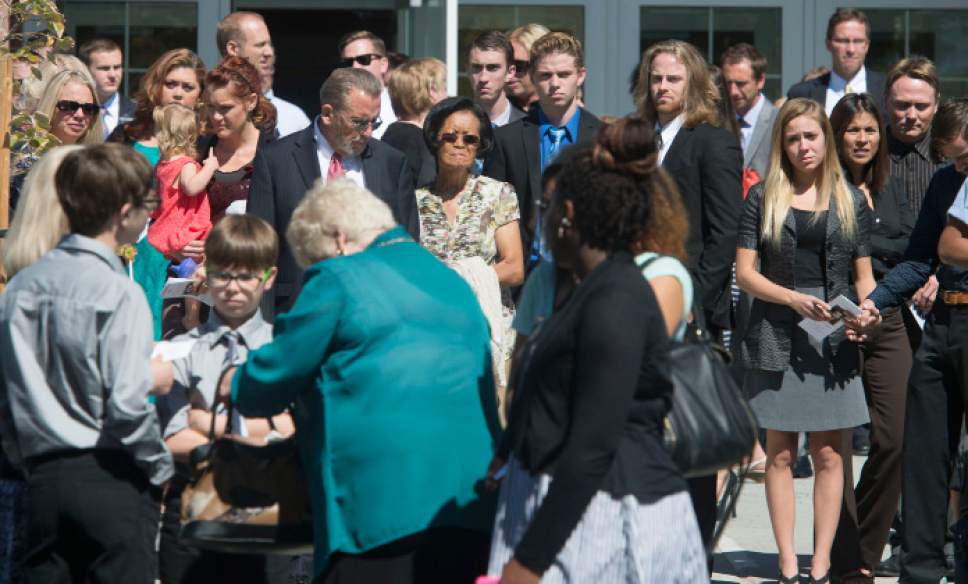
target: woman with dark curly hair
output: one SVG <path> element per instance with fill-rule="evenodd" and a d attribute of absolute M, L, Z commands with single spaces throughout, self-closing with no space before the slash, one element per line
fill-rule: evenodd
<path fill-rule="evenodd" d="M 580 282 L 568 299 L 530 336 L 514 378 L 517 394 L 511 409 L 508 428 L 488 475 L 493 482 L 507 459 L 507 476 L 503 479 L 493 537 L 489 573 L 501 576 L 502 584 L 578 582 L 618 582 L 675 583 L 707 580 L 705 554 L 685 480 L 662 446 L 662 424 L 672 388 L 659 370 L 669 343 L 659 297 L 669 295 L 648 284 L 630 249 L 645 247 L 682 255 L 686 226 L 673 182 L 658 166 L 654 130 L 642 120 L 623 120 L 602 129 L 593 147 L 578 154 L 560 171 L 545 226 L 556 264 L 574 271 Z M 681 321 L 686 317 L 682 290 L 673 285 L 672 302 Z"/>
<path fill-rule="evenodd" d="M 499 401 L 503 400 L 503 388 L 506 384 L 505 365 L 513 347 L 513 337 L 510 333 L 514 310 L 510 288 L 521 284 L 525 276 L 519 220 L 518 199 L 511 184 L 472 174 L 475 160 L 486 155 L 493 146 L 493 136 L 489 118 L 481 107 L 468 98 L 454 97 L 438 102 L 427 114 L 424 124 L 424 139 L 436 162 L 436 177 L 431 184 L 416 191 L 420 225 L 420 243 L 433 254 L 459 272 L 472 286 L 491 327 Z"/>

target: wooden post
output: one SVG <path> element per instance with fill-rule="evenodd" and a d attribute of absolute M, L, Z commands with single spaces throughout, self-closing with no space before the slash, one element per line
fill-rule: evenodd
<path fill-rule="evenodd" d="M 12 62 L 9 52 L 9 41 L 6 41 L 0 52 L 0 137 L 2 141 L 0 145 L 0 229 L 6 229 L 9 225 L 9 206 L 10 166 L 11 152 L 7 145 L 7 140 L 12 116 L 13 94 Z M 0 38 L 7 39 L 9 28 L 9 4 L 5 2 L 0 2 Z"/>

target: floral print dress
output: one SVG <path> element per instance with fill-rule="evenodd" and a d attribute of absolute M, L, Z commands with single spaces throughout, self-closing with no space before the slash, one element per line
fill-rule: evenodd
<path fill-rule="evenodd" d="M 471 176 L 464 188 L 457 196 L 458 207 L 454 223 L 450 223 L 444 210 L 442 199 L 426 188 L 417 189 L 416 196 L 420 221 L 420 243 L 434 255 L 448 264 L 468 257 L 480 257 L 489 265 L 494 265 L 498 259 L 496 232 L 500 227 L 519 220 L 520 216 L 517 197 L 512 185 L 482 176 Z M 510 325 L 514 315 L 514 307 L 509 290 L 502 287 L 502 302 L 507 331 L 511 330 Z M 505 334 L 505 355 L 509 357 L 513 344 L 513 335 Z"/>

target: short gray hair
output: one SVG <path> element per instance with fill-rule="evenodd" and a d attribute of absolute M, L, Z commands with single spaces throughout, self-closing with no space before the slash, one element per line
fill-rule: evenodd
<path fill-rule="evenodd" d="M 384 231 L 397 226 L 389 206 L 370 192 L 347 178 L 324 184 L 318 178 L 293 213 L 286 235 L 287 240 L 298 264 L 304 268 L 320 261 L 337 255 L 336 241 L 337 233 L 342 232 L 350 242 L 358 242 L 364 232 L 377 230 Z"/>
<path fill-rule="evenodd" d="M 333 71 L 321 86 L 319 93 L 320 106 L 327 104 L 331 105 L 335 110 L 340 110 L 345 106 L 347 96 L 354 90 L 361 90 L 367 95 L 372 97 L 381 96 L 382 86 L 375 76 L 367 70 L 354 68 L 340 68 Z"/>

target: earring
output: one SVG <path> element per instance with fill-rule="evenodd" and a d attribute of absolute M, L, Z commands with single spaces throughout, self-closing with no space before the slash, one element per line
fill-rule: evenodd
<path fill-rule="evenodd" d="M 557 232 L 558 238 L 563 238 L 565 233 L 566 229 L 571 229 L 572 225 L 570 221 L 567 217 L 563 217 L 560 222 Z"/>

